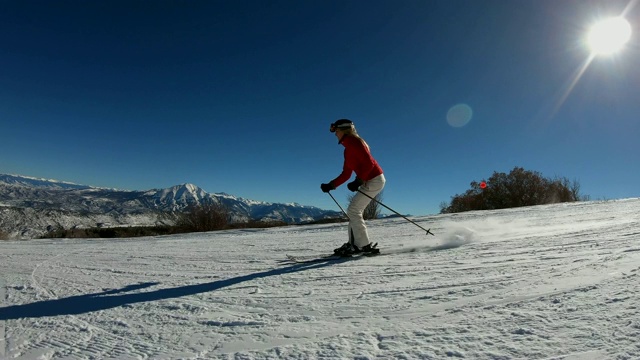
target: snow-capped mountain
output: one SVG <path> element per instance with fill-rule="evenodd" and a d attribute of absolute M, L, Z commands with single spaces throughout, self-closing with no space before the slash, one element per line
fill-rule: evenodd
<path fill-rule="evenodd" d="M 39 236 L 56 227 L 70 228 L 77 227 L 112 226 L 148 226 L 174 223 L 174 214 L 196 204 L 217 203 L 227 206 L 232 216 L 232 220 L 237 222 L 249 220 L 268 221 L 284 221 L 290 223 L 303 223 L 321 219 L 340 216 L 339 212 L 323 210 L 315 207 L 296 204 L 283 204 L 262 202 L 240 198 L 223 193 L 211 194 L 192 184 L 184 184 L 162 189 L 154 189 L 143 191 L 130 191 L 102 188 L 44 179 L 39 179 L 25 176 L 0 174 L 0 230 L 9 233 L 14 237 L 25 238 Z"/>
<path fill-rule="evenodd" d="M 11 185 L 18 185 L 30 187 L 34 187 L 54 189 L 84 189 L 91 188 L 88 186 L 75 184 L 73 183 L 54 180 L 43 179 L 25 176 L 13 175 L 0 174 L 0 183 Z"/>

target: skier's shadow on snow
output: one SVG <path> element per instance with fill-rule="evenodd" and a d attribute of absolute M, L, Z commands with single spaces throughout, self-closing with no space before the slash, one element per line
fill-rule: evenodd
<path fill-rule="evenodd" d="M 325 267 L 331 265 L 330 261 L 325 263 L 303 264 L 295 264 L 287 267 L 270 270 L 202 284 L 189 285 L 146 292 L 127 293 L 133 291 L 151 287 L 160 284 L 156 282 L 150 282 L 131 285 L 118 289 L 95 293 L 41 301 L 26 304 L 0 307 L 0 321 L 24 318 L 35 318 L 66 315 L 75 315 L 109 309 L 125 305 L 175 298 L 209 292 L 252 280 Z"/>

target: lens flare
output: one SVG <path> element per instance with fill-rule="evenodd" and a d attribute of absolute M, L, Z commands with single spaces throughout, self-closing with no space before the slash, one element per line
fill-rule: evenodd
<path fill-rule="evenodd" d="M 457 104 L 449 109 L 447 113 L 447 121 L 450 126 L 455 127 L 462 127 L 468 124 L 472 117 L 473 112 L 470 106 L 463 104 Z"/>

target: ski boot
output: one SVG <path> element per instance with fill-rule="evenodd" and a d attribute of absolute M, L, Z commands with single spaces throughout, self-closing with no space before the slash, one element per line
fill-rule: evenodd
<path fill-rule="evenodd" d="M 345 243 L 341 247 L 334 249 L 334 255 L 342 257 L 350 257 L 355 254 L 359 253 L 360 251 L 357 247 L 349 242 Z"/>
<path fill-rule="evenodd" d="M 377 243 L 373 244 L 370 243 L 360 249 L 360 251 L 364 253 L 365 256 L 369 256 L 376 255 L 380 253 L 380 251 L 377 247 L 378 244 Z"/>

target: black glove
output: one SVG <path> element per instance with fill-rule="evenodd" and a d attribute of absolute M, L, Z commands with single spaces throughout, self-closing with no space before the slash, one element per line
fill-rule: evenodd
<path fill-rule="evenodd" d="M 347 184 L 347 188 L 351 191 L 354 192 L 358 191 L 359 187 L 363 184 L 363 181 L 360 179 L 356 177 L 357 178 L 353 181 Z"/>
<path fill-rule="evenodd" d="M 330 191 L 335 189 L 335 187 L 332 182 L 328 182 L 330 183 L 322 183 L 320 187 L 322 191 L 326 193 L 330 192 Z"/>

